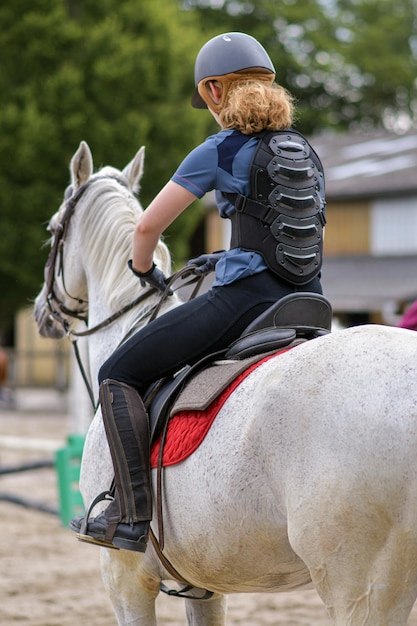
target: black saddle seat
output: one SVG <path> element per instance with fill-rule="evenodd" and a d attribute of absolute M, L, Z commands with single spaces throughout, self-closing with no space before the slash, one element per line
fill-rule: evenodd
<path fill-rule="evenodd" d="M 315 334 L 324 334 L 330 332 L 332 321 L 332 308 L 330 303 L 325 297 L 320 294 L 309 292 L 296 292 L 285 296 L 272 305 L 252 322 L 245 330 L 242 336 L 267 327 L 291 328 L 297 330 L 297 336 Z"/>
<path fill-rule="evenodd" d="M 272 305 L 252 322 L 248 326 L 239 338 L 230 347 L 226 354 L 226 358 L 235 359 L 246 358 L 254 354 L 279 349 L 288 345 L 297 338 L 310 339 L 329 333 L 331 329 L 332 317 L 332 308 L 329 301 L 323 295 L 310 292 L 296 292 L 282 298 Z"/>

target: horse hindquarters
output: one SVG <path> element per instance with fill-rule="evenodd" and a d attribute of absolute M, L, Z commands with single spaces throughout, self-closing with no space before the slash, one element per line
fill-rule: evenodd
<path fill-rule="evenodd" d="M 417 594 L 417 432 L 417 409 L 415 352 L 417 348 L 417 334 L 379 326 L 365 326 L 338 332 L 302 345 L 283 356 L 279 387 L 269 386 L 270 399 L 265 401 L 264 412 L 275 403 L 282 415 L 276 427 L 280 461 L 275 480 L 283 485 L 288 519 L 288 535 L 292 548 L 308 567 L 314 584 L 338 626 L 404 626 Z M 271 433 L 275 425 L 272 421 L 269 426 Z"/>
<path fill-rule="evenodd" d="M 336 626 L 405 626 L 417 595 L 417 533 L 413 512 L 417 510 L 417 484 L 411 496 L 407 489 L 396 484 L 396 490 L 381 476 L 374 478 L 379 481 L 385 496 L 376 498 L 368 490 L 361 491 L 365 486 L 356 475 L 352 488 L 346 491 L 343 487 L 343 479 L 340 474 L 331 484 L 323 484 L 320 490 L 312 490 L 303 505 L 304 511 L 288 511 L 289 536 L 292 547 L 308 566 L 314 586 L 325 604 Z"/>

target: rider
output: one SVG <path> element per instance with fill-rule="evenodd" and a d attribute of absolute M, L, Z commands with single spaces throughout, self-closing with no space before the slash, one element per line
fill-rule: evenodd
<path fill-rule="evenodd" d="M 215 282 L 208 292 L 164 314 L 144 327 L 117 349 L 101 367 L 99 375 L 102 414 L 114 468 L 115 496 L 105 510 L 94 518 L 77 517 L 69 524 L 81 540 L 107 546 L 145 552 L 152 513 L 149 458 L 149 432 L 148 419 L 141 397 L 152 382 L 175 373 L 186 365 L 195 363 L 205 355 L 224 349 L 240 335 L 248 324 L 280 298 L 297 290 L 322 293 L 319 271 L 307 282 L 300 284 L 271 270 L 261 251 L 235 246 L 231 250 L 201 255 L 190 262 L 197 266 L 194 272 L 203 274 L 215 269 Z M 243 33 L 233 32 L 215 36 L 202 47 L 195 62 L 195 91 L 191 104 L 196 108 L 208 108 L 222 130 L 208 138 L 185 158 L 173 176 L 140 217 L 134 232 L 132 256 L 128 266 L 142 283 L 147 283 L 163 291 L 166 287 L 165 276 L 153 263 L 153 252 L 163 232 L 193 201 L 216 189 L 217 207 L 222 218 L 233 216 L 235 207 L 227 194 L 249 196 L 251 161 L 260 139 L 260 131 L 290 130 L 293 116 L 293 97 L 275 82 L 275 69 L 265 49 L 252 37 Z"/>

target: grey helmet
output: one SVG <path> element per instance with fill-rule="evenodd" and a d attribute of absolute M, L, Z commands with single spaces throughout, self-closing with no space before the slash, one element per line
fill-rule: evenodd
<path fill-rule="evenodd" d="M 206 104 L 198 92 L 198 84 L 206 78 L 211 77 L 223 76 L 252 69 L 258 73 L 271 75 L 275 76 L 275 69 L 269 56 L 261 44 L 252 36 L 239 32 L 231 32 L 219 35 L 211 39 L 202 47 L 197 56 L 194 71 L 196 89 L 192 99 L 192 106 L 196 108 L 207 108 Z"/>

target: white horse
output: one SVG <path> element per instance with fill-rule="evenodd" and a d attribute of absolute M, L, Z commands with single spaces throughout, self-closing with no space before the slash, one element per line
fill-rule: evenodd
<path fill-rule="evenodd" d="M 215 592 L 209 600 L 185 600 L 189 626 L 224 626 L 227 593 L 272 592 L 315 587 L 336 626 L 405 626 L 417 594 L 417 338 L 416 332 L 374 325 L 345 329 L 304 343 L 260 366 L 244 380 L 224 405 L 203 442 L 190 458 L 164 471 L 165 556 L 181 576 L 193 586 Z M 48 268 L 44 287 L 36 299 L 35 315 L 40 333 L 52 337 L 62 334 L 59 324 L 63 319 L 71 323 L 73 309 L 88 309 L 88 324 L 94 326 L 145 290 L 126 268 L 135 221 L 141 209 L 131 192 L 137 188 L 142 169 L 142 150 L 122 172 L 107 167 L 94 175 L 90 150 L 83 141 L 71 162 L 73 207 L 60 250 L 61 264 L 54 263 L 52 299 L 47 287 L 52 281 Z M 103 578 L 120 626 L 156 626 L 155 602 L 162 581 L 170 578 L 150 544 L 146 553 L 101 549 Z M 99 410 L 88 433 L 83 461 L 81 487 L 86 503 L 109 486 L 113 473 Z M 145 310 L 156 301 L 154 296 L 91 336 L 89 348 L 92 377 L 96 381 L 98 368 L 133 326 L 139 327 Z M 65 203 L 51 220 L 52 244 L 61 236 L 60 224 L 69 205 Z M 162 242 L 154 259 L 165 272 L 169 272 L 169 256 Z M 57 311 L 58 299 L 65 305 Z"/>

